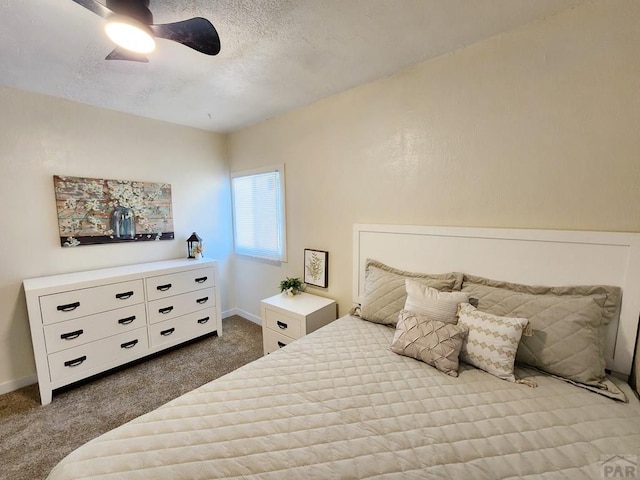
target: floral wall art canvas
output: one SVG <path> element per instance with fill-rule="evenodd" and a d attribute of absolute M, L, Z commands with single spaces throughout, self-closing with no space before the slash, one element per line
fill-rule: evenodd
<path fill-rule="evenodd" d="M 132 181 L 60 176 L 54 176 L 54 182 L 58 219 L 60 242 L 63 247 L 71 247 L 94 244 L 174 239 L 171 188 L 170 184 Z"/>

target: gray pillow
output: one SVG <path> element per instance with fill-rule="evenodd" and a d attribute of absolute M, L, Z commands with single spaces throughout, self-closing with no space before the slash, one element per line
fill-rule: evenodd
<path fill-rule="evenodd" d="M 442 372 L 454 377 L 458 377 L 459 356 L 464 340 L 468 332 L 466 327 L 438 321 L 416 313 L 403 310 L 400 314 L 392 343 L 390 349 L 395 353 L 417 359 L 430 365 Z"/>
<path fill-rule="evenodd" d="M 590 386 L 606 395 L 619 398 L 619 389 L 605 378 L 604 339 L 603 327 L 617 315 L 621 294 L 619 287 L 598 286 L 538 287 L 497 281 L 465 274 L 462 288 L 476 304 L 478 310 L 500 316 L 527 318 L 533 331 L 533 336 L 523 336 L 517 349 L 516 362 L 535 367 L 552 375 Z"/>
<path fill-rule="evenodd" d="M 604 301 L 602 308 L 603 321 L 605 325 L 609 324 L 613 319 L 617 317 L 620 306 L 622 292 L 620 288 L 615 286 L 601 285 L 536 286 L 500 281 L 472 275 L 463 274 L 463 284 L 475 284 L 484 285 L 516 292 L 538 295 L 577 296 L 604 296 Z"/>
<path fill-rule="evenodd" d="M 367 259 L 365 266 L 365 278 L 364 293 L 361 303 L 360 316 L 364 319 L 376 323 L 391 325 L 395 326 L 400 312 L 404 307 L 406 299 L 405 279 L 410 278 L 414 279 L 425 285 L 441 291 L 447 291 L 460 290 L 462 282 L 462 274 L 457 273 L 430 274 L 410 272 L 399 270 L 372 259 Z"/>

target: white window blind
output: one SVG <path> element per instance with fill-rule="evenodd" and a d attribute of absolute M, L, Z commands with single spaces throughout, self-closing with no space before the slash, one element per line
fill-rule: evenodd
<path fill-rule="evenodd" d="M 243 172 L 232 174 L 232 189 L 234 232 L 234 247 L 237 254 L 250 256 L 280 261 L 286 261 L 284 191 L 284 171 L 281 166 L 249 172 Z"/>

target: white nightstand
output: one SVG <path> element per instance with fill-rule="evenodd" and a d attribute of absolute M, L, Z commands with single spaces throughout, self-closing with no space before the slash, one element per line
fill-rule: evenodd
<path fill-rule="evenodd" d="M 278 294 L 261 301 L 261 314 L 262 320 L 264 355 L 268 354 L 309 333 L 314 331 L 336 319 L 336 304 L 334 300 L 303 292 L 293 296 Z"/>

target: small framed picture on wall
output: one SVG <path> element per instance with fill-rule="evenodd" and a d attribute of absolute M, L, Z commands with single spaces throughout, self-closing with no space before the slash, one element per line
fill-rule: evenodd
<path fill-rule="evenodd" d="M 328 252 L 319 250 L 309 249 L 304 249 L 304 281 L 306 284 L 324 288 L 328 288 Z"/>

